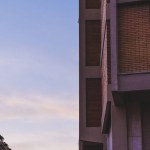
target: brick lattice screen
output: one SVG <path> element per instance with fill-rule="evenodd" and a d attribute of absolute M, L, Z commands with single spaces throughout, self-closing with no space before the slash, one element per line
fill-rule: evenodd
<path fill-rule="evenodd" d="M 143 4 L 137 3 L 136 4 L 128 5 L 122 5 L 118 7 L 118 40 L 119 62 L 118 60 L 119 66 L 119 72 L 122 73 L 145 72 L 150 71 L 150 3 Z"/>
<path fill-rule="evenodd" d="M 86 66 L 96 66 L 100 65 L 100 57 L 101 41 L 101 24 L 99 20 L 87 20 L 86 23 Z"/>
<path fill-rule="evenodd" d="M 101 5 L 100 6 L 101 2 L 100 0 L 86 0 L 86 9 L 99 9 Z"/>
<path fill-rule="evenodd" d="M 101 79 L 99 78 L 87 78 L 86 81 L 86 126 L 89 127 L 96 127 L 101 125 L 101 106 L 102 108 L 101 99 Z"/>

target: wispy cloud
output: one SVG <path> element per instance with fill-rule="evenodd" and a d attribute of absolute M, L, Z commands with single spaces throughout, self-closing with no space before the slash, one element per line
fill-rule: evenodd
<path fill-rule="evenodd" d="M 3 1 L 0 6 L 1 22 L 0 34 L 1 32 L 0 41 L 1 41 L 0 48 L 0 106 L 0 132 L 13 150 L 51 150 L 49 149 L 58 150 L 78 150 L 78 69 L 78 25 L 75 20 L 79 17 L 77 13 L 78 1 L 67 1 L 67 2 L 56 0 L 55 1 L 49 0 L 42 1 L 40 0 L 28 0 L 22 1 L 14 0 L 9 2 Z"/>
<path fill-rule="evenodd" d="M 31 95 L 27 97 L 19 96 L 0 96 L 0 103 L 1 103 L 0 107 L 2 111 L 1 110 L 0 117 L 0 121 L 8 119 L 25 118 L 44 119 L 51 118 L 68 119 L 72 119 L 77 120 L 78 118 L 78 110 L 77 105 L 78 101 L 76 100 L 66 100 L 49 97 L 39 95 L 33 96 L 35 95 Z"/>
<path fill-rule="evenodd" d="M 1 134 L 3 134 L 12 149 L 17 150 L 36 149 L 40 150 L 47 149 L 58 149 L 58 142 L 62 150 L 76 150 L 78 145 L 77 141 L 78 137 L 78 100 L 74 99 L 75 100 L 60 98 L 59 96 L 53 97 L 45 95 L 37 94 L 24 95 L 22 94 L 14 94 L 10 96 L 2 95 L 0 97 L 0 103 L 1 103 L 0 107 L 1 111 L 0 116 L 0 124 Z"/>
<path fill-rule="evenodd" d="M 74 131 L 78 129 L 72 127 L 69 133 L 67 128 L 62 131 L 58 129 L 54 131 L 50 130 L 45 130 L 41 132 L 37 132 L 37 133 L 33 131 L 34 132 L 27 132 L 22 135 L 21 133 L 20 135 L 17 133 L 9 133 L 9 139 L 6 140 L 11 142 L 9 142 L 9 143 L 12 149 L 17 150 L 36 149 L 41 150 L 58 149 L 58 147 L 61 147 L 62 150 L 77 150 L 78 146 L 78 140 L 77 142 L 78 136 L 78 134 Z M 59 126 L 61 127 L 61 123 Z"/>

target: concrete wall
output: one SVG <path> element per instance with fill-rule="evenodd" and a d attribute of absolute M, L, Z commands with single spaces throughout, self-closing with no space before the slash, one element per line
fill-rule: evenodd
<path fill-rule="evenodd" d="M 90 65 L 86 64 L 86 55 L 87 57 L 86 48 L 86 21 L 92 21 L 97 20 L 95 21 L 100 21 L 101 14 L 100 7 L 97 8 L 99 9 L 86 9 L 86 3 L 87 5 L 86 0 L 80 0 L 79 3 L 80 8 L 79 9 L 79 31 L 80 29 L 79 36 L 80 42 L 79 47 L 80 51 L 79 52 L 80 57 L 79 64 L 79 79 L 79 106 L 79 140 L 82 141 L 89 141 L 93 142 L 104 143 L 104 150 L 106 150 L 106 146 L 105 142 L 106 140 L 105 135 L 102 135 L 101 132 L 101 127 L 87 127 L 86 124 L 86 79 L 89 78 L 101 78 L 101 74 L 100 72 L 101 68 L 100 67 L 100 63 L 98 64 L 97 62 Z M 92 48 L 93 50 L 95 45 L 93 45 L 92 44 L 88 46 L 92 46 Z M 100 42 L 101 39 L 97 39 L 95 40 L 100 40 L 97 42 Z M 100 3 L 96 0 L 95 3 L 99 3 L 98 4 Z M 96 59 L 98 58 L 96 55 Z M 90 3 L 90 1 L 87 1 L 88 2 Z M 95 56 L 94 54 L 93 57 Z"/>

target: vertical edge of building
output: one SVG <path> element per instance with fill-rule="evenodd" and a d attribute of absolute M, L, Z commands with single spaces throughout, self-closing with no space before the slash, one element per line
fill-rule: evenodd
<path fill-rule="evenodd" d="M 82 150 L 106 150 L 106 137 L 105 135 L 101 133 L 101 127 L 102 107 L 102 99 L 101 84 L 102 80 L 101 75 L 100 58 L 101 50 L 101 1 L 99 0 L 79 0 L 79 149 Z"/>
<path fill-rule="evenodd" d="M 79 0 L 79 69 L 79 144 L 79 150 L 150 150 L 150 123 L 149 119 L 150 111 L 150 0 Z"/>

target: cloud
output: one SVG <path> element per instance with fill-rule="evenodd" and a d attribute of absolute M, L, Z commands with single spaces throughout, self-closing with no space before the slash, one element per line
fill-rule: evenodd
<path fill-rule="evenodd" d="M 0 96 L 0 104 L 1 102 L 0 109 L 2 110 L 0 114 L 0 121 L 6 120 L 9 119 L 19 119 L 29 118 L 29 119 L 33 118 L 37 120 L 42 119 L 55 119 L 55 118 L 71 120 L 78 120 L 78 109 L 77 105 L 78 101 L 76 100 L 66 100 L 60 99 L 55 97 L 55 98 L 39 95 L 33 96 L 35 95 L 24 96 L 24 97 L 20 95 L 21 96 Z"/>
<path fill-rule="evenodd" d="M 60 149 L 65 150 L 76 150 L 78 147 L 78 100 L 74 99 L 66 99 L 62 97 L 57 96 L 52 98 L 51 96 L 34 93 L 27 95 L 14 93 L 11 95 L 0 95 L 0 101 L 1 105 L 0 106 L 1 111 L 0 116 L 0 125 L 1 133 L 4 137 L 12 149 L 17 150 L 35 149 L 38 150 Z"/>
<path fill-rule="evenodd" d="M 36 132 L 27 132 L 22 135 L 22 134 L 13 133 L 9 134 L 9 138 L 6 138 L 6 140 L 12 149 L 19 150 L 34 149 L 39 150 L 43 150 L 56 149 L 60 148 L 63 150 L 77 150 L 78 146 L 78 136 L 77 132 L 73 132 L 77 129 L 73 128 L 69 131 L 70 130 L 66 129 L 63 131 L 58 130 L 52 131 L 45 130 L 44 132 L 34 133 Z"/>
<path fill-rule="evenodd" d="M 19 142 L 11 145 L 11 148 L 17 150 L 25 150 L 29 149 L 28 150 L 32 149 L 41 150 L 45 150 L 54 149 L 54 150 L 62 148 L 60 149 L 63 150 L 77 150 L 78 148 L 78 141 L 76 139 L 69 136 L 66 138 L 65 139 L 63 138 L 61 133 L 59 133 L 59 138 L 61 139 L 55 139 L 54 135 L 52 140 L 52 136 L 50 134 L 48 137 L 44 137 L 44 135 L 40 135 L 43 137 L 38 139 L 36 136 L 35 139 L 29 139 L 25 142 Z M 49 139 L 46 139 L 47 138 Z"/>

